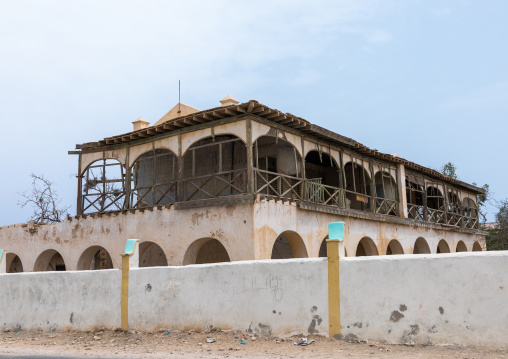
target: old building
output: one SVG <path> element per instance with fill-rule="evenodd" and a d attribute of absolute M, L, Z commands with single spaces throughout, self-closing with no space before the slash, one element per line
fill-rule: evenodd
<path fill-rule="evenodd" d="M 153 126 L 141 118 L 135 121 L 132 132 L 77 146 L 78 176 L 77 215 L 55 225 L 14 225 L 0 228 L 0 247 L 8 250 L 7 260 L 11 271 L 76 270 L 120 267 L 120 254 L 127 238 L 140 238 L 141 266 L 174 265 L 240 260 L 326 256 L 325 240 L 328 222 L 344 221 L 346 225 L 346 256 L 434 253 L 484 250 L 486 237 L 479 229 L 477 197 L 483 190 L 466 183 L 448 178 L 435 171 L 394 155 L 384 154 L 288 113 L 282 113 L 254 100 L 241 104 L 229 95 L 221 101 L 222 106 L 203 111 L 179 103 Z"/>

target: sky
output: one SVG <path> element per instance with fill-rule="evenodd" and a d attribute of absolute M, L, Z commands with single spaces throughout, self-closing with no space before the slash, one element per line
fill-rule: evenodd
<path fill-rule="evenodd" d="M 468 183 L 489 184 L 494 198 L 500 200 L 508 197 L 506 151 L 508 103 L 508 1 L 412 0 L 254 1 L 16 1 L 0 0 L 0 226 L 28 221 L 32 209 L 19 207 L 20 194 L 31 189 L 31 173 L 42 175 L 52 181 L 63 205 L 69 205 L 71 215 L 76 213 L 77 179 L 77 157 L 66 153 L 77 145 L 132 131 L 132 122 L 140 116 L 153 124 L 178 102 L 178 79 L 181 83 L 182 102 L 202 110 L 220 105 L 219 100 L 229 94 L 243 103 L 254 98 L 272 108 L 291 113 L 385 153 L 394 154 L 435 170 L 450 161 L 456 165 L 460 179 Z M 497 209 L 491 206 L 487 209 L 489 221 L 493 221 Z"/>

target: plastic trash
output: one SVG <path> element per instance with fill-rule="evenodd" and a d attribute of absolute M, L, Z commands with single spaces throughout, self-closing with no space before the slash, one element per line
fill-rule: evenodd
<path fill-rule="evenodd" d="M 17 330 L 14 330 L 13 333 L 17 333 Z"/>
<path fill-rule="evenodd" d="M 240 341 L 240 344 L 244 345 L 247 343 L 244 341 Z"/>
<path fill-rule="evenodd" d="M 170 334 L 172 332 L 169 331 L 165 334 L 164 335 L 166 336 Z"/>
<path fill-rule="evenodd" d="M 301 338 L 296 342 L 294 342 L 294 345 L 299 346 L 304 346 L 309 345 L 315 342 L 316 341 L 312 340 L 308 341 L 307 338 Z"/>
<path fill-rule="evenodd" d="M 216 342 L 216 339 L 212 338 L 207 338 L 206 341 L 208 343 L 212 343 Z"/>

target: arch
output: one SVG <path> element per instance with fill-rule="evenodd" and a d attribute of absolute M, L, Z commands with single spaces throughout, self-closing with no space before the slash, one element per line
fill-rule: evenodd
<path fill-rule="evenodd" d="M 443 239 L 441 239 L 438 244 L 436 253 L 450 253 L 450 249 L 448 243 Z"/>
<path fill-rule="evenodd" d="M 156 243 L 149 241 L 144 241 L 139 244 L 139 267 L 167 266 L 168 264 L 167 258 L 162 248 Z"/>
<path fill-rule="evenodd" d="M 431 253 L 430 248 L 427 242 L 423 237 L 419 237 L 415 242 L 413 250 L 413 254 L 429 254 Z"/>
<path fill-rule="evenodd" d="M 346 182 L 345 186 L 346 192 L 346 197 L 348 204 L 348 208 L 359 210 L 367 211 L 370 209 L 371 181 L 369 174 L 363 166 L 354 162 L 347 162 L 344 167 L 345 178 Z"/>
<path fill-rule="evenodd" d="M 467 228 L 478 228 L 478 207 L 474 200 L 470 198 L 466 197 L 463 201 L 463 212 L 464 216 L 463 220 L 464 222 L 464 226 Z"/>
<path fill-rule="evenodd" d="M 456 248 L 456 252 L 467 252 L 467 248 L 464 242 L 462 240 L 458 242 Z"/>
<path fill-rule="evenodd" d="M 66 266 L 63 258 L 59 252 L 53 249 L 47 249 L 41 253 L 38 257 L 35 262 L 33 271 L 66 271 Z"/>
<path fill-rule="evenodd" d="M 230 258 L 228 253 L 225 247 L 217 240 L 213 238 L 202 238 L 193 242 L 189 247 L 186 252 L 184 256 L 183 265 L 196 264 L 213 263 L 226 262 L 230 262 Z"/>
<path fill-rule="evenodd" d="M 178 158 L 171 150 L 164 148 L 157 148 L 146 152 L 140 155 L 133 163 L 131 168 L 132 176 L 131 194 L 130 199 L 131 208 L 140 208 L 171 204 L 176 201 L 178 170 Z"/>
<path fill-rule="evenodd" d="M 481 244 L 477 241 L 475 241 L 473 245 L 472 249 L 473 253 L 475 251 L 481 251 L 483 250 Z"/>
<path fill-rule="evenodd" d="M 7 273 L 16 273 L 23 272 L 23 267 L 22 262 L 19 256 L 14 253 L 7 252 L 6 259 Z"/>
<path fill-rule="evenodd" d="M 337 187 L 341 187 L 340 168 L 335 160 L 329 154 L 315 150 L 310 150 L 305 157 L 305 177 L 308 179 L 321 179 L 321 183 L 328 186 Z"/>
<path fill-rule="evenodd" d="M 271 259 L 279 259 L 302 258 L 307 258 L 308 254 L 304 242 L 300 236 L 300 235 L 295 232 L 291 231 L 285 231 L 278 236 L 274 242 L 272 249 Z"/>
<path fill-rule="evenodd" d="M 394 239 L 393 238 L 388 244 L 386 252 L 386 255 L 393 255 L 404 254 L 403 249 L 399 241 Z"/>
<path fill-rule="evenodd" d="M 222 135 L 213 137 L 207 137 L 196 142 L 190 146 L 183 156 L 183 200 L 194 200 L 241 194 L 247 192 L 247 148 L 243 140 L 233 135 Z"/>
<path fill-rule="evenodd" d="M 254 150 L 253 155 L 254 167 L 262 171 L 266 171 L 279 174 L 296 177 L 300 177 L 301 172 L 302 158 L 299 151 L 293 144 L 288 141 L 278 137 L 264 135 L 257 138 L 253 145 Z"/>
<path fill-rule="evenodd" d="M 124 206 L 125 197 L 124 167 L 117 159 L 107 158 L 92 162 L 84 171 L 82 177 L 81 199 L 80 203 L 81 207 L 79 210 L 81 214 L 93 213 L 109 211 L 122 210 Z"/>
<path fill-rule="evenodd" d="M 379 255 L 377 248 L 374 242 L 371 238 L 367 237 L 363 237 L 358 244 L 356 252 L 356 257 L 365 256 L 372 256 Z"/>
<path fill-rule="evenodd" d="M 113 265 L 111 257 L 109 253 L 105 248 L 101 246 L 96 245 L 88 248 L 82 253 L 78 261 L 77 270 L 95 270 L 112 269 Z"/>

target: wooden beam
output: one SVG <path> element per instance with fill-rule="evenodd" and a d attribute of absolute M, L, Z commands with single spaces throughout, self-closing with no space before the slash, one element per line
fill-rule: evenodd
<path fill-rule="evenodd" d="M 256 104 L 257 103 L 255 103 L 252 101 L 251 101 L 248 106 L 247 111 L 248 113 L 252 113 L 253 110 Z"/>
<path fill-rule="evenodd" d="M 247 112 L 246 109 L 242 108 L 244 107 L 238 106 L 236 107 L 236 111 L 237 111 L 241 113 L 245 113 Z"/>
<path fill-rule="evenodd" d="M 230 116 L 235 116 L 238 114 L 236 113 L 231 109 L 227 108 L 225 110 L 224 108 L 224 113 Z"/>
<path fill-rule="evenodd" d="M 213 111 L 212 114 L 213 116 L 218 118 L 221 119 L 226 117 L 223 113 L 222 114 L 220 110 L 218 111 Z"/>

